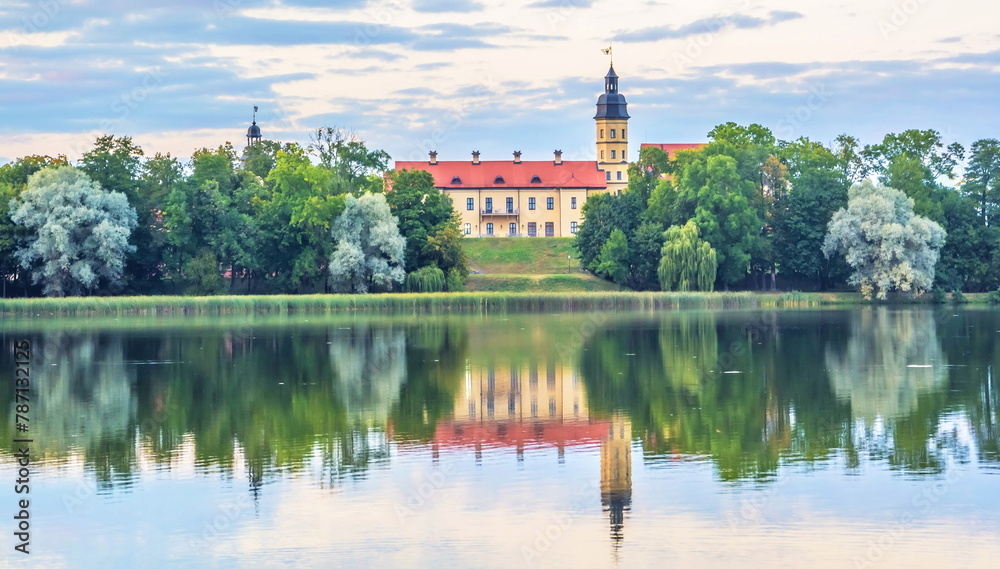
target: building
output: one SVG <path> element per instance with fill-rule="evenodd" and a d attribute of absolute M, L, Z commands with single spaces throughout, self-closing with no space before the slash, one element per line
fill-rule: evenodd
<path fill-rule="evenodd" d="M 433 174 L 435 186 L 450 196 L 459 215 L 461 228 L 464 234 L 471 237 L 572 237 L 582 222 L 582 205 L 595 193 L 621 193 L 628 185 L 629 156 L 628 151 L 629 117 L 626 99 L 619 91 L 619 78 L 612 65 L 605 77 L 605 91 L 598 97 L 595 123 L 596 161 L 562 161 L 562 151 L 556 150 L 552 161 L 521 161 L 521 151 L 514 151 L 512 160 L 494 161 L 481 161 L 479 152 L 474 150 L 470 161 L 437 161 L 437 151 L 430 152 L 428 161 L 396 161 L 395 170 L 420 169 Z M 701 144 L 667 144 L 657 145 L 671 154 L 678 149 L 699 148 Z"/>
<path fill-rule="evenodd" d="M 396 161 L 396 169 L 423 169 L 433 174 L 436 186 L 450 196 L 460 216 L 460 226 L 465 236 L 488 237 L 499 236 L 560 237 L 573 236 L 582 220 L 581 207 L 594 192 L 606 192 L 605 175 L 594 161 L 563 161 L 557 149 L 552 161 L 520 161 L 520 152 L 515 152 L 511 161 L 479 161 L 479 152 L 473 152 L 471 161 L 436 161 L 436 152 L 431 152 L 428 162 Z"/>

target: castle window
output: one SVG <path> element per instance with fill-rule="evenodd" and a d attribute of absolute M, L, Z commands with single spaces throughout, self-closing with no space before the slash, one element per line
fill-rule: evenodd
<path fill-rule="evenodd" d="M 600 138 L 603 139 L 604 137 L 604 129 L 600 129 Z"/>
<path fill-rule="evenodd" d="M 605 151 L 603 150 L 600 151 L 600 156 L 601 160 L 604 160 L 605 158 Z"/>
<path fill-rule="evenodd" d="M 464 226 L 464 232 L 466 235 L 470 235 L 471 233 L 471 225 L 470 223 L 466 223 Z"/>
<path fill-rule="evenodd" d="M 612 172 L 608 171 L 606 173 L 606 180 L 609 181 L 611 180 L 611 173 Z"/>
<path fill-rule="evenodd" d="M 626 130 L 623 128 L 621 132 L 622 134 L 622 138 L 625 139 L 626 137 Z"/>
<path fill-rule="evenodd" d="M 529 183 L 535 183 L 540 184 L 541 182 L 540 177 L 536 175 L 531 178 L 531 182 Z"/>
<path fill-rule="evenodd" d="M 454 176 L 451 181 L 451 184 L 462 184 L 460 177 L 456 176 Z"/>
<path fill-rule="evenodd" d="M 494 231 L 494 227 L 493 223 L 487 223 L 487 235 L 493 235 Z"/>
<path fill-rule="evenodd" d="M 471 211 L 475 209 L 474 202 L 474 198 L 467 198 L 467 210 Z"/>
<path fill-rule="evenodd" d="M 617 174 L 617 180 L 622 180 L 622 173 L 623 172 L 619 171 L 615 174 Z"/>
<path fill-rule="evenodd" d="M 616 158 L 616 150 L 611 150 L 611 158 L 614 159 Z"/>
<path fill-rule="evenodd" d="M 571 209 L 577 209 L 577 198 L 575 197 L 571 197 Z"/>
<path fill-rule="evenodd" d="M 570 223 L 570 232 L 573 234 L 577 233 L 578 228 L 578 224 L 575 220 Z"/>
<path fill-rule="evenodd" d="M 610 132 L 610 138 L 614 139 L 615 137 L 616 131 L 615 129 L 611 129 Z"/>
<path fill-rule="evenodd" d="M 548 197 L 546 203 L 548 211 L 549 210 L 553 210 L 554 208 L 554 198 L 550 197 Z"/>
<path fill-rule="evenodd" d="M 528 209 L 531 210 L 535 210 L 536 208 L 536 198 L 534 197 L 529 197 L 528 200 Z"/>
<path fill-rule="evenodd" d="M 498 175 L 495 179 L 494 182 L 494 184 L 504 184 L 505 182 L 503 177 Z"/>

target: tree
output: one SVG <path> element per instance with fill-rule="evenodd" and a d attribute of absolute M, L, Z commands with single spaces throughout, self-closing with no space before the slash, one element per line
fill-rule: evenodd
<path fill-rule="evenodd" d="M 741 177 L 737 171 L 737 163 L 734 158 L 723 155 L 707 156 L 691 165 L 681 177 L 678 189 L 678 201 L 692 204 L 694 212 L 693 219 L 705 240 L 709 242 L 716 251 L 718 260 L 718 278 L 726 287 L 745 278 L 750 268 L 751 254 L 755 249 L 763 224 L 757 210 L 750 204 L 757 194 L 755 182 Z"/>
<path fill-rule="evenodd" d="M 620 229 L 614 229 L 602 247 L 600 255 L 593 269 L 596 274 L 607 277 L 621 287 L 625 284 L 629 272 L 628 259 L 628 243 L 624 232 Z"/>
<path fill-rule="evenodd" d="M 338 186 L 336 193 L 352 193 L 357 195 L 363 192 L 382 192 L 382 175 L 387 169 L 390 157 L 384 150 L 369 150 L 362 139 L 354 132 L 342 128 L 329 126 L 318 129 L 312 137 L 312 142 L 308 149 L 319 157 L 319 164 L 334 174 L 334 179 Z"/>
<path fill-rule="evenodd" d="M 877 298 L 884 300 L 889 290 L 911 291 L 917 295 L 932 288 L 939 251 L 945 241 L 946 233 L 938 224 L 913 213 L 913 200 L 900 191 L 867 180 L 850 188 L 847 208 L 838 210 L 831 221 L 823 249 L 825 255 L 843 254 L 853 270 L 849 282 L 858 286 L 866 299 L 871 299 L 873 292 Z"/>
<path fill-rule="evenodd" d="M 574 246 L 579 253 L 581 265 L 593 271 L 602 248 L 614 229 L 621 229 L 627 236 L 633 233 L 641 221 L 644 208 L 639 192 L 626 191 L 620 195 L 598 194 L 587 199 L 581 210 L 583 220 L 574 239 Z"/>
<path fill-rule="evenodd" d="M 374 290 L 391 290 L 394 285 L 404 282 L 404 255 L 406 242 L 399 232 L 396 218 L 392 215 L 384 195 L 367 193 L 358 198 L 348 194 L 345 200 L 344 209 L 334 224 L 332 234 L 336 247 L 330 259 L 330 274 L 334 289 L 339 292 L 364 293 Z"/>
<path fill-rule="evenodd" d="M 276 164 L 267 177 L 265 186 L 250 198 L 260 233 L 260 265 L 266 267 L 271 289 L 284 292 L 293 292 L 322 278 L 326 283 L 328 259 L 333 247 L 329 239 L 330 229 L 344 207 L 344 196 L 337 194 L 332 173 L 324 167 L 312 164 L 304 149 L 292 143 L 288 148 L 277 153 Z"/>
<path fill-rule="evenodd" d="M 965 183 L 962 191 L 978 202 L 980 215 L 986 223 L 990 222 L 993 214 L 1000 204 L 1000 142 L 996 139 L 982 139 L 973 143 L 970 149 L 970 160 L 965 172 Z"/>
<path fill-rule="evenodd" d="M 25 229 L 14 222 L 10 217 L 10 204 L 26 189 L 29 177 L 43 168 L 67 166 L 68 162 L 65 156 L 52 157 L 48 156 L 33 155 L 20 158 L 13 162 L 0 166 L 0 278 L 4 279 L 4 291 L 8 280 L 12 279 L 17 280 L 19 271 L 19 262 L 15 256 L 19 241 L 27 236 Z"/>
<path fill-rule="evenodd" d="M 32 270 L 33 281 L 43 283 L 43 293 L 48 296 L 78 295 L 96 288 L 101 277 L 113 283 L 121 279 L 126 255 L 136 249 L 127 241 L 137 222 L 136 213 L 122 193 L 105 191 L 80 170 L 67 166 L 42 170 L 29 177 L 28 187 L 11 205 L 11 220 L 29 230 L 27 241 L 16 253 L 22 267 Z"/>
<path fill-rule="evenodd" d="M 846 277 L 846 268 L 840 263 L 826 259 L 821 253 L 828 223 L 837 210 L 847 205 L 848 183 L 840 159 L 823 145 L 804 138 L 785 144 L 779 156 L 788 165 L 790 188 L 787 194 L 777 198 L 774 209 L 774 255 L 783 274 L 815 279 L 820 289 L 824 289 L 836 278 Z"/>
<path fill-rule="evenodd" d="M 710 244 L 700 239 L 697 226 L 691 220 L 683 226 L 671 226 L 665 233 L 665 242 L 662 248 L 662 256 L 658 272 L 659 279 L 662 290 L 693 291 L 713 291 L 717 268 L 717 256 Z"/>
<path fill-rule="evenodd" d="M 451 268 L 458 266 L 467 273 L 467 264 L 459 242 L 455 237 L 460 236 L 459 219 L 450 197 L 435 186 L 433 176 L 424 169 L 394 171 L 390 176 L 392 188 L 386 195 L 386 200 L 393 215 L 398 218 L 400 233 L 406 238 L 406 270 L 410 272 L 432 264 L 446 272 Z M 446 229 L 454 230 L 449 235 L 440 232 Z M 435 235 L 435 241 L 433 245 L 428 242 Z"/>

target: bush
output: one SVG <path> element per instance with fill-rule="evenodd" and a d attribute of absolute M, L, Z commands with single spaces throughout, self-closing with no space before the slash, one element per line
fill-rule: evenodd
<path fill-rule="evenodd" d="M 941 286 L 935 286 L 932 291 L 932 296 L 931 301 L 935 304 L 944 304 L 947 300 L 947 294 Z"/>
<path fill-rule="evenodd" d="M 407 274 L 404 285 L 406 292 L 441 292 L 445 289 L 446 281 L 444 272 L 436 266 L 426 266 Z"/>
<path fill-rule="evenodd" d="M 990 304 L 1000 304 L 1000 289 L 998 289 L 989 293 L 987 297 Z"/>
<path fill-rule="evenodd" d="M 453 268 L 448 271 L 446 279 L 446 290 L 449 292 L 459 292 L 465 290 L 465 279 L 460 270 Z"/>
<path fill-rule="evenodd" d="M 968 303 L 968 300 L 963 293 L 959 290 L 955 290 L 952 294 L 952 301 L 957 304 L 963 304 Z"/>

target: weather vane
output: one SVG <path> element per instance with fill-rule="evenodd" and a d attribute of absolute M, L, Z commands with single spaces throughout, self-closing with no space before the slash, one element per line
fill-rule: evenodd
<path fill-rule="evenodd" d="M 256 124 L 256 114 L 258 111 L 258 106 L 256 105 L 254 106 L 253 119 L 253 124 Z"/>
<path fill-rule="evenodd" d="M 613 67 L 613 61 L 612 46 L 609 42 L 609 47 L 601 50 L 605 55 L 609 55 L 611 64 Z"/>

